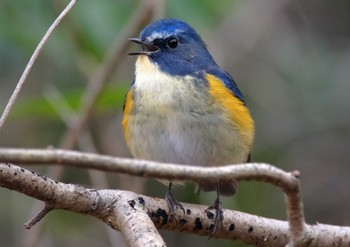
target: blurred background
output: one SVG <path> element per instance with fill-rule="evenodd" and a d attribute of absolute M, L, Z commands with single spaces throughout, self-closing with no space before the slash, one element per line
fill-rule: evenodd
<path fill-rule="evenodd" d="M 138 49 L 135 45 L 130 47 L 125 40 L 130 37 L 137 37 L 140 30 L 153 19 L 161 17 L 179 18 L 191 24 L 200 34 L 206 42 L 217 63 L 233 75 L 245 97 L 256 123 L 256 141 L 253 154 L 253 161 L 270 163 L 287 171 L 300 170 L 306 219 L 311 224 L 318 222 L 327 224 L 350 225 L 350 60 L 350 2 L 346 0 L 331 1 L 321 0 L 304 1 L 300 0 L 224 0 L 220 1 L 200 0 L 137 1 L 123 0 L 84 0 L 79 2 L 54 32 L 38 59 L 0 135 L 0 147 L 43 148 L 52 146 L 124 157 L 129 157 L 121 129 L 122 102 L 133 76 L 134 57 L 127 56 L 128 51 Z M 6 189 L 0 189 L 0 240 L 2 246 L 56 246 L 125 246 L 122 238 L 102 223 L 93 218 L 62 211 L 53 212 L 31 230 L 25 230 L 23 224 L 35 215 L 43 205 L 35 200 Z M 36 0 L 32 1 L 0 0 L 0 108 L 2 112 L 23 70 L 38 42 L 56 17 L 68 2 L 61 0 Z M 68 168 L 64 169 L 32 166 L 31 169 L 61 181 L 97 188 L 118 188 L 160 197 L 165 195 L 166 188 L 154 180 Z M 267 217 L 285 220 L 285 207 L 282 192 L 268 185 L 254 182 L 242 182 L 237 197 L 223 200 L 224 207 Z M 232 246 L 232 241 L 218 240 L 178 233 L 161 231 L 169 246 Z M 175 191 L 177 198 L 181 201 L 210 205 L 215 197 L 212 193 L 197 195 L 193 192 L 194 185 Z M 88 117 L 82 132 L 74 127 L 83 113 Z M 247 246 L 236 241 L 233 246 Z M 89 101 L 93 108 L 87 107 Z"/>

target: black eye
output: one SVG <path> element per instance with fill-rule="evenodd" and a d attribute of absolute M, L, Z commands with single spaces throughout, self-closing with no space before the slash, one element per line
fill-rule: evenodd
<path fill-rule="evenodd" d="M 178 42 L 177 38 L 173 37 L 172 37 L 168 39 L 167 40 L 167 46 L 171 48 L 176 48 L 178 46 Z"/>

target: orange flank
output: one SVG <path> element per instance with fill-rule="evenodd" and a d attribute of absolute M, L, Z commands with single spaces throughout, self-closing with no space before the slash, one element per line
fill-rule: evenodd
<path fill-rule="evenodd" d="M 245 141 L 252 144 L 254 136 L 254 122 L 251 116 L 249 111 L 242 101 L 234 96 L 232 92 L 216 77 L 208 73 L 206 77 L 209 84 L 210 89 L 210 93 L 216 102 L 222 106 L 227 112 L 229 117 L 232 121 L 235 128 L 237 128 L 240 133 L 247 138 Z"/>
<path fill-rule="evenodd" d="M 127 95 L 125 99 L 124 112 L 122 121 L 122 125 L 124 130 L 125 140 L 126 138 L 126 143 L 129 143 L 130 132 L 129 125 L 129 120 L 130 114 L 132 110 L 134 104 L 132 96 L 133 94 L 134 89 L 132 87 L 127 94 Z"/>

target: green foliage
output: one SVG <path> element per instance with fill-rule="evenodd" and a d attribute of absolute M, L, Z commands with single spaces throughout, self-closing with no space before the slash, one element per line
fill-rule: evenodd
<path fill-rule="evenodd" d="M 35 117 L 48 118 L 56 120 L 60 120 L 60 117 L 56 111 L 44 96 L 38 96 L 18 102 L 11 112 L 11 117 L 13 121 L 21 118 L 30 117 Z M 123 103 L 124 96 L 127 90 L 126 86 L 118 86 L 116 87 L 108 87 L 103 90 L 101 94 L 96 103 L 95 110 L 98 112 L 102 113 L 115 110 L 116 109 L 120 109 Z M 79 107 L 82 98 L 83 90 L 82 89 L 78 90 L 69 90 L 61 92 L 67 104 L 70 106 L 72 110 L 77 111 Z"/>

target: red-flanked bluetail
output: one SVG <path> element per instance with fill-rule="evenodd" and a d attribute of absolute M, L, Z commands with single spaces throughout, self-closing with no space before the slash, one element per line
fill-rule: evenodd
<path fill-rule="evenodd" d="M 254 138 L 254 122 L 247 107 L 242 94 L 230 74 L 216 64 L 202 39 L 192 27 L 182 21 L 174 19 L 162 19 L 154 22 L 145 27 L 138 38 L 129 39 L 141 46 L 141 50 L 129 54 L 137 56 L 135 78 L 125 99 L 124 108 L 124 114 L 122 122 L 128 147 L 131 153 L 135 158 L 170 163 L 211 167 L 239 163 L 249 162 Z M 205 191 L 216 190 L 218 197 L 211 209 L 216 209 L 214 233 L 222 219 L 220 195 L 228 196 L 236 194 L 237 186 L 236 181 L 211 183 L 201 182 L 198 187 Z M 171 215 L 176 207 L 184 208 L 173 197 L 171 193 L 171 185 L 177 181 L 167 181 L 169 185 L 166 197 Z"/>

